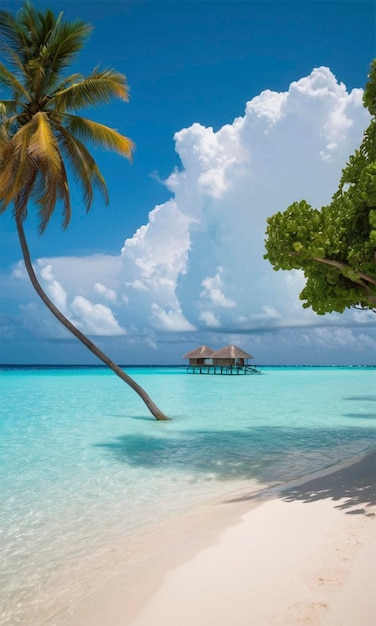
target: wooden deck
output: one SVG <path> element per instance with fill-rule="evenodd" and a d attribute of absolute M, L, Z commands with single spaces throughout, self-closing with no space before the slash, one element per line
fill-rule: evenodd
<path fill-rule="evenodd" d="M 232 365 L 228 366 L 220 365 L 207 364 L 193 365 L 191 364 L 187 366 L 187 372 L 194 374 L 206 374 L 233 375 L 237 375 L 262 374 L 256 367 L 248 365 Z"/>

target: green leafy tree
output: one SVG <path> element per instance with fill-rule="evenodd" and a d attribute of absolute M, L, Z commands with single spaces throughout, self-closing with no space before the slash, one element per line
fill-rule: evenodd
<path fill-rule="evenodd" d="M 365 132 L 360 148 L 352 155 L 343 171 L 338 190 L 334 195 L 330 204 L 318 210 L 313 208 L 305 201 L 295 202 L 285 210 L 267 219 L 265 258 L 269 260 L 275 270 L 302 269 L 306 278 L 306 284 L 300 295 L 304 308 L 310 307 L 320 315 L 329 312 L 342 312 L 347 308 L 354 307 L 376 311 L 376 91 L 376 59 L 371 63 L 371 69 L 364 95 L 364 103 L 371 114 L 371 122 Z"/>
<path fill-rule="evenodd" d="M 107 203 L 108 199 L 106 183 L 93 157 L 86 146 L 86 142 L 113 151 L 130 159 L 133 147 L 132 141 L 111 128 L 77 114 L 80 110 L 105 104 L 116 98 L 128 101 L 128 90 L 125 76 L 111 69 L 96 68 L 86 77 L 79 74 L 68 75 L 67 69 L 75 60 L 91 32 L 91 27 L 78 19 L 73 22 L 64 21 L 62 12 L 57 17 L 49 10 L 40 13 L 30 3 L 25 2 L 14 18 L 10 11 L 0 10 L 1 53 L 5 63 L 0 63 L 0 84 L 10 98 L 0 100 L 0 213 L 12 207 L 26 269 L 36 291 L 47 307 L 64 326 L 117 375 L 137 392 L 153 415 L 159 420 L 168 419 L 143 389 L 59 311 L 43 290 L 33 269 L 24 229 L 24 223 L 30 206 L 38 210 L 40 234 L 44 232 L 57 206 L 62 210 L 62 228 L 68 227 L 71 216 L 70 185 L 69 171 L 76 183 L 81 184 L 86 212 L 90 209 L 95 187 L 101 192 Z"/>

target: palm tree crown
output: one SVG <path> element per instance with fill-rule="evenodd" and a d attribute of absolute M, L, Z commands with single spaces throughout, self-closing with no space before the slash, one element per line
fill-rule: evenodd
<path fill-rule="evenodd" d="M 80 74 L 66 75 L 67 67 L 72 64 L 91 32 L 91 27 L 80 20 L 65 22 L 62 13 L 57 17 L 49 10 L 42 13 L 26 2 L 15 17 L 7 11 L 0 10 L 0 32 L 3 37 L 1 52 L 8 65 L 0 64 L 0 83 L 10 94 L 9 100 L 0 100 L 1 141 L 0 160 L 0 212 L 5 211 L 9 205 L 13 205 L 16 217 L 25 219 L 28 200 L 32 198 L 39 210 L 39 229 L 43 232 L 58 202 L 62 207 L 64 229 L 69 223 L 72 214 L 67 170 L 74 172 L 75 181 L 81 183 L 86 210 L 90 209 L 93 197 L 93 187 L 97 187 L 108 202 L 106 183 L 96 163 L 83 142 L 88 140 L 95 146 L 104 147 L 130 158 L 133 147 L 132 141 L 109 127 L 77 115 L 78 110 L 107 103 L 115 97 L 127 101 L 129 96 L 125 76 L 113 70 L 96 68 L 86 78 Z"/>

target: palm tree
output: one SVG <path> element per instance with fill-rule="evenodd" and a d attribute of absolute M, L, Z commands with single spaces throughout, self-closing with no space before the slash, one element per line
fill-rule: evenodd
<path fill-rule="evenodd" d="M 0 213 L 12 206 L 25 266 L 32 284 L 43 302 L 62 324 L 117 375 L 137 392 L 157 420 L 168 419 L 139 385 L 97 347 L 60 312 L 42 289 L 33 268 L 23 226 L 30 203 L 38 210 L 40 235 L 44 231 L 58 203 L 62 210 L 62 225 L 65 230 L 71 219 L 71 209 L 68 171 L 73 172 L 75 181 L 81 184 L 86 212 L 91 208 L 94 186 L 98 188 L 107 203 L 108 199 L 106 183 L 95 161 L 84 143 L 86 139 L 95 146 L 104 147 L 128 158 L 132 156 L 133 142 L 118 132 L 102 124 L 77 115 L 80 109 L 108 103 L 115 97 L 127 102 L 128 92 L 125 76 L 111 69 L 95 68 L 87 78 L 80 74 L 66 75 L 66 70 L 83 47 L 91 31 L 91 26 L 78 19 L 73 22 L 64 21 L 62 12 L 57 17 L 49 10 L 40 13 L 29 2 L 25 2 L 15 17 L 8 11 L 0 10 L 0 32 L 3 37 L 1 47 L 2 57 L 7 60 L 7 65 L 0 63 L 0 83 L 10 95 L 9 100 L 0 100 Z"/>

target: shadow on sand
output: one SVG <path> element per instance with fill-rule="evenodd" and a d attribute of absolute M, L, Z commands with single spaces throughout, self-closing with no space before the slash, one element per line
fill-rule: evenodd
<path fill-rule="evenodd" d="M 281 498 L 288 502 L 298 500 L 309 503 L 328 498 L 340 503 L 335 507 L 344 510 L 350 514 L 367 514 L 365 507 L 376 506 L 376 451 L 373 451 L 358 462 L 323 476 L 308 481 L 303 484 L 282 491 Z"/>

